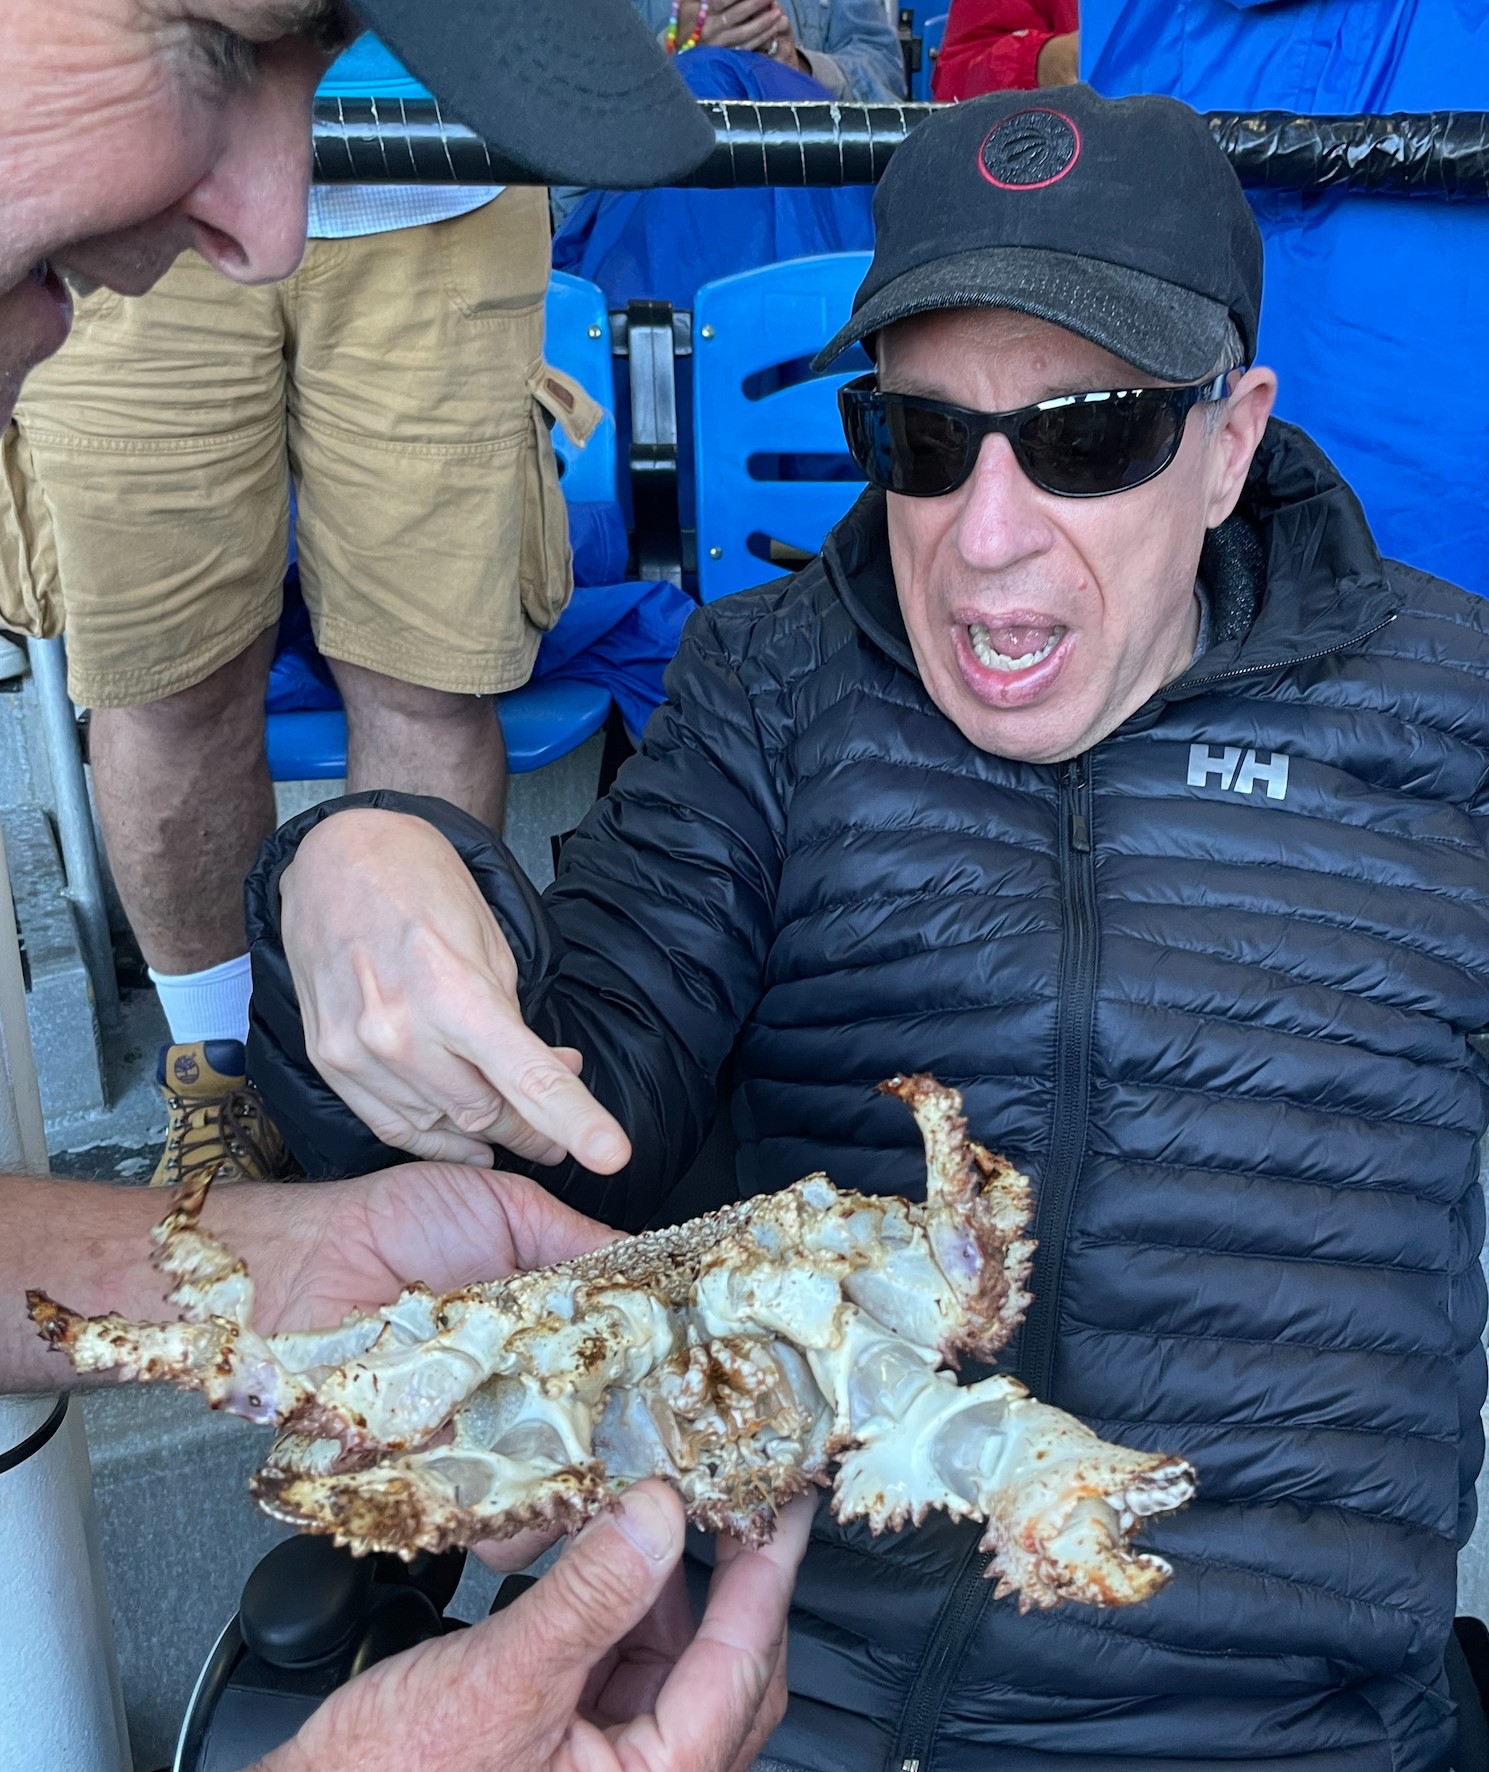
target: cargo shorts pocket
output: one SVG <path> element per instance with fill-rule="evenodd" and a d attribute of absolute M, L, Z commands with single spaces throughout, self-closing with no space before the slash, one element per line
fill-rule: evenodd
<path fill-rule="evenodd" d="M 50 515 L 26 440 L 14 421 L 0 431 L 0 625 L 38 639 L 54 638 L 63 631 L 64 617 L 56 543 Z"/>
<path fill-rule="evenodd" d="M 572 443 L 581 448 L 587 444 L 605 415 L 604 410 L 576 380 L 544 362 L 528 385 L 529 394 L 563 430 Z"/>
<path fill-rule="evenodd" d="M 533 422 L 533 445 L 525 465 L 526 480 L 522 562 L 520 567 L 521 597 L 525 614 L 534 626 L 545 632 L 554 626 L 571 598 L 573 582 L 566 504 L 559 483 L 559 470 L 550 425 L 556 421 L 575 445 L 586 445 L 604 415 L 602 409 L 573 378 L 543 362 L 527 383 Z"/>

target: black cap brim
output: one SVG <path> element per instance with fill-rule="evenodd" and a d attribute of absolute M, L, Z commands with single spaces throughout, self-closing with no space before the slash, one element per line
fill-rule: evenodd
<path fill-rule="evenodd" d="M 1130 268 L 1040 248 L 998 247 L 946 257 L 904 272 L 869 298 L 813 361 L 813 369 L 824 370 L 843 350 L 901 319 L 938 310 L 977 307 L 1007 308 L 1042 319 L 1089 340 L 1147 374 L 1178 383 L 1195 382 L 1218 371 L 1231 317 L 1223 303 Z"/>
<path fill-rule="evenodd" d="M 681 179 L 698 166 L 714 145 L 713 131 L 629 0 L 353 0 L 357 13 L 455 118 L 547 182 L 619 188 L 643 188 Z"/>

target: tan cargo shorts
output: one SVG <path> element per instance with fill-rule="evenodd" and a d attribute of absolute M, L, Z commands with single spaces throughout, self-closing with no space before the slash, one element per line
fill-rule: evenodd
<path fill-rule="evenodd" d="M 527 681 L 542 632 L 557 622 L 573 587 L 566 519 L 545 409 L 582 439 L 599 415 L 592 401 L 543 364 L 543 307 L 550 258 L 546 192 L 512 187 L 484 208 L 456 219 L 358 239 L 311 241 L 301 268 L 284 283 L 251 289 L 230 284 L 189 253 L 148 297 L 127 300 L 104 290 L 82 301 L 69 345 L 30 379 L 15 423 L 0 440 L 0 623 L 43 636 L 67 627 L 72 698 L 94 707 L 135 706 L 192 686 L 232 659 L 278 618 L 287 559 L 290 479 L 297 490 L 296 538 L 303 591 L 321 652 L 423 686 L 466 694 L 506 691 Z"/>

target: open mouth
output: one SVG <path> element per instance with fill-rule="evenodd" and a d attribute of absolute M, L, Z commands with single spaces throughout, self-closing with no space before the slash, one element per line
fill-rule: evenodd
<path fill-rule="evenodd" d="M 1051 655 L 1067 631 L 1062 625 L 1039 626 L 1018 624 L 994 629 L 980 623 L 970 623 L 967 630 L 973 651 L 979 663 L 989 669 L 1010 674 L 1032 668 Z"/>

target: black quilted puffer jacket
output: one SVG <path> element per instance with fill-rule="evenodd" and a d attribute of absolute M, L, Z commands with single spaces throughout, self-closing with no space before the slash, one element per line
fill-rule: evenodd
<path fill-rule="evenodd" d="M 1489 1117 L 1489 1071 L 1469 1040 L 1489 1019 L 1489 604 L 1379 557 L 1355 500 L 1306 437 L 1274 425 L 1238 512 L 1206 549 L 1213 643 L 1195 664 L 1090 753 L 1058 767 L 1012 762 L 975 750 L 930 702 L 915 672 L 894 598 L 881 498 L 867 494 L 804 572 L 695 615 L 642 751 L 565 849 L 561 877 L 540 903 L 487 833 L 448 808 L 404 801 L 445 828 L 482 882 L 517 951 L 533 1027 L 585 1052 L 587 1081 L 632 1134 L 636 1157 L 621 1177 L 544 1173 L 585 1211 L 633 1228 L 654 1214 L 729 1095 L 745 1192 L 776 1189 L 816 1167 L 865 1190 L 918 1192 L 924 1172 L 913 1123 L 872 1085 L 899 1069 L 928 1070 L 964 1091 L 973 1134 L 1032 1173 L 1038 1193 L 1034 1305 L 1004 1367 L 1111 1439 L 1186 1453 L 1200 1472 L 1196 1503 L 1144 1534 L 1176 1571 L 1165 1592 L 1131 1610 L 1030 1613 L 991 1598 L 973 1528 L 930 1523 L 877 1541 L 822 1514 L 796 1593 L 789 1716 L 773 1748 L 816 1772 L 1240 1772 L 1445 1772 L 1453 1734 L 1442 1663 L 1455 1600 L 1455 1553 L 1471 1525 L 1484 1381 L 1478 1142 Z M 308 1071 L 276 926 L 278 871 L 319 811 L 279 833 L 250 890 L 256 957 L 252 1073 L 293 1146 L 315 1173 L 393 1160 Z"/>

